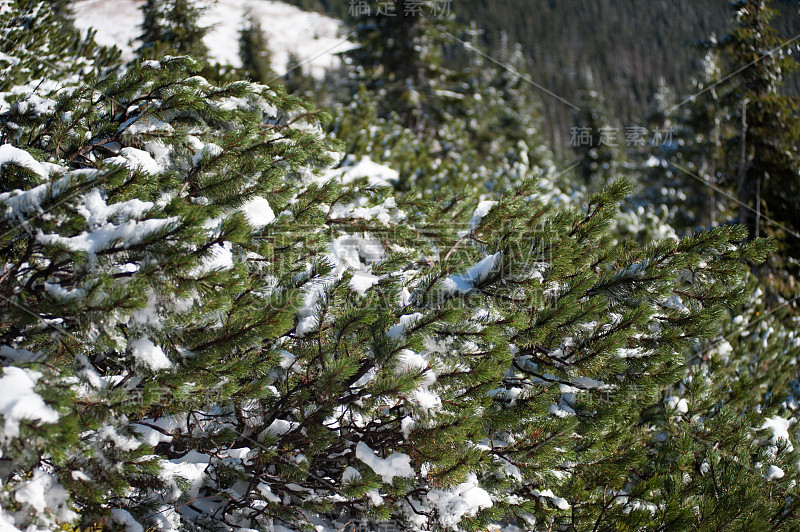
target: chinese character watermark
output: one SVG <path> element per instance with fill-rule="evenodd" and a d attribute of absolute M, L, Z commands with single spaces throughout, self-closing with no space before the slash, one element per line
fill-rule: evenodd
<path fill-rule="evenodd" d="M 348 15 L 353 17 L 368 16 L 387 16 L 394 17 L 398 16 L 407 17 L 419 17 L 427 15 L 433 18 L 443 18 L 449 16 L 451 11 L 452 0 L 405 0 L 402 4 L 402 13 L 398 9 L 398 4 L 397 0 L 380 0 L 376 2 L 371 2 L 367 0 L 349 0 L 349 4 Z"/>
<path fill-rule="evenodd" d="M 344 530 L 347 532 L 399 532 L 401 529 L 397 523 L 393 521 L 386 521 L 372 522 L 363 517 L 361 520 L 349 524 Z"/>
<path fill-rule="evenodd" d="M 590 127 L 577 127 L 571 127 L 569 145 L 573 147 L 587 146 L 594 147 L 606 146 L 613 147 L 619 146 L 618 138 L 621 128 L 605 126 L 594 129 Z M 672 144 L 675 131 L 675 127 L 665 128 L 656 128 L 651 131 L 641 126 L 628 126 L 624 128 L 625 134 L 625 146 L 630 147 L 644 147 L 648 142 L 654 146 L 662 146 Z"/>

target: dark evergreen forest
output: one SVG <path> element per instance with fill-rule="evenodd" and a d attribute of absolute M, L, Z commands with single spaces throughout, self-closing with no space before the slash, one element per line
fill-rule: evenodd
<path fill-rule="evenodd" d="M 600 0 L 589 2 L 578 0 L 491 0 L 474 2 L 450 1 L 450 9 L 460 23 L 468 25 L 474 22 L 480 32 L 480 37 L 489 50 L 497 52 L 506 41 L 520 44 L 527 60 L 528 73 L 536 83 L 578 105 L 588 92 L 597 91 L 607 117 L 622 127 L 641 124 L 652 109 L 655 96 L 662 82 L 680 94 L 691 93 L 691 80 L 699 74 L 703 55 L 700 36 L 723 35 L 731 26 L 729 3 L 725 0 Z M 543 96 L 542 112 L 545 132 L 555 147 L 568 145 L 570 128 L 577 121 L 570 107 Z M 780 13 L 772 23 L 782 37 L 791 38 L 800 34 L 800 17 L 797 0 L 774 1 L 773 7 Z M 353 24 L 353 3 L 342 0 L 288 0 L 305 9 L 316 10 Z M 786 80 L 784 89 L 791 94 L 800 94 L 800 77 L 795 75 Z"/>

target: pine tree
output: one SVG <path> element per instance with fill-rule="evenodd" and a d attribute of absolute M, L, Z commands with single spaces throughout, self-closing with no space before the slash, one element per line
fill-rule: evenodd
<path fill-rule="evenodd" d="M 650 412 L 642 422 L 654 424 L 656 436 L 648 445 L 660 458 L 642 474 L 641 490 L 662 501 L 679 501 L 683 504 L 660 504 L 654 515 L 661 522 L 675 523 L 676 528 L 692 528 L 700 525 L 713 529 L 731 527 L 752 530 L 791 530 L 796 529 L 799 509 L 796 494 L 798 454 L 792 445 L 796 432 L 793 426 L 796 409 L 796 364 L 800 349 L 796 328 L 784 307 L 771 309 L 765 305 L 764 293 L 751 278 L 749 285 L 751 296 L 728 317 L 715 337 L 697 344 L 687 359 L 689 367 L 686 375 L 671 393 L 665 394 L 663 407 Z"/>
<path fill-rule="evenodd" d="M 208 49 L 202 40 L 209 30 L 199 26 L 199 19 L 203 10 L 191 0 L 148 0 L 141 6 L 144 16 L 142 27 L 142 33 L 139 39 L 142 43 L 137 50 L 138 57 L 145 59 L 158 59 L 165 55 L 190 55 L 201 61 L 208 59 Z"/>
<path fill-rule="evenodd" d="M 283 77 L 284 83 L 287 91 L 291 94 L 307 98 L 309 98 L 313 95 L 316 88 L 316 84 L 313 76 L 306 72 L 303 63 L 295 53 L 290 52 L 287 59 L 286 72 Z"/>
<path fill-rule="evenodd" d="M 705 73 L 694 84 L 694 93 L 673 106 L 661 120 L 674 126 L 677 142 L 649 154 L 658 164 L 648 167 L 643 187 L 654 204 L 666 203 L 673 214 L 675 227 L 682 231 L 738 220 L 747 225 L 750 237 L 769 234 L 782 241 L 779 253 L 772 255 L 761 273 L 770 279 L 771 290 L 791 298 L 796 291 L 798 240 L 794 214 L 799 201 L 798 186 L 797 146 L 800 139 L 800 124 L 796 115 L 797 101 L 785 93 L 785 80 L 799 65 L 791 56 L 793 44 L 779 39 L 770 22 L 775 13 L 766 1 L 738 1 L 730 4 L 735 11 L 733 31 L 721 38 L 703 41 Z"/>
<path fill-rule="evenodd" d="M 54 15 L 60 19 L 66 25 L 68 29 L 72 30 L 74 29 L 73 22 L 74 24 L 73 9 L 73 0 L 54 0 L 51 4 L 51 8 Z"/>
<path fill-rule="evenodd" d="M 349 530 L 391 519 L 401 530 L 482 530 L 499 523 L 532 529 L 609 529 L 641 515 L 650 499 L 639 473 L 671 462 L 671 448 L 660 463 L 650 453 L 658 429 L 641 417 L 664 406 L 660 393 L 684 377 L 684 354 L 718 334 L 718 320 L 742 298 L 747 263 L 761 260 L 769 246 L 759 238 L 743 244 L 744 227 L 728 226 L 643 246 L 618 241 L 610 226 L 630 184 L 616 180 L 578 208 L 558 206 L 535 178 L 486 197 L 484 192 L 454 194 L 445 186 L 430 195 L 398 194 L 379 179 L 348 184 L 342 170 L 325 171 L 337 148 L 316 123 L 320 115 L 280 89 L 241 81 L 217 86 L 197 74 L 202 65 L 186 56 L 134 62 L 87 80 L 57 70 L 32 109 L 3 100 L 0 110 L 0 213 L 0 300 L 0 381 L 9 393 L 0 403 L 4 482 L 0 497 L 0 522 L 8 529 L 108 528 Z M 11 60 L 8 78 L 25 88 L 33 82 L 26 62 Z M 52 23 L 32 42 L 46 51 L 60 30 Z M 16 3 L 1 21 L 15 27 L 22 11 Z M 388 171 L 372 163 L 367 176 Z"/>
<path fill-rule="evenodd" d="M 272 69 L 270 55 L 267 40 L 258 19 L 248 12 L 245 17 L 240 34 L 239 43 L 240 49 L 239 53 L 242 64 L 242 68 L 245 76 L 252 81 L 260 83 L 270 83 L 275 81 L 278 77 Z"/>
<path fill-rule="evenodd" d="M 594 84 L 591 72 L 587 70 L 585 77 L 588 88 L 580 97 L 580 110 L 575 113 L 574 125 L 571 130 L 570 145 L 577 157 L 579 165 L 577 171 L 585 186 L 588 190 L 595 191 L 609 183 L 617 173 L 616 152 L 621 143 L 618 127 L 611 122 L 604 108 L 604 97 L 591 88 Z"/>
<path fill-rule="evenodd" d="M 682 233 L 691 232 L 698 228 L 711 227 L 732 219 L 730 208 L 726 207 L 725 198 L 716 190 L 718 177 L 724 166 L 720 145 L 720 137 L 723 133 L 724 111 L 719 101 L 719 95 L 716 89 L 721 77 L 718 57 L 712 53 L 707 53 L 703 60 L 704 69 L 702 75 L 693 81 L 694 96 L 680 101 L 666 86 L 657 94 L 655 104 L 646 122 L 648 131 L 666 132 L 673 138 L 671 142 L 644 142 L 638 147 L 639 159 L 638 171 L 642 177 L 640 196 L 653 206 L 666 205 L 670 212 L 671 224 Z"/>
<path fill-rule="evenodd" d="M 722 100 L 730 114 L 729 133 L 724 139 L 728 168 L 721 180 L 738 200 L 739 220 L 748 227 L 751 235 L 768 234 L 781 239 L 787 261 L 774 255 L 769 268 L 775 272 L 774 283 L 783 294 L 791 296 L 797 291 L 797 283 L 793 278 L 797 273 L 796 260 L 800 253 L 800 230 L 796 214 L 800 205 L 800 187 L 797 145 L 800 140 L 800 119 L 797 115 L 798 100 L 780 92 L 785 78 L 800 68 L 800 64 L 790 53 L 798 49 L 796 45 L 783 43 L 770 23 L 776 14 L 769 1 L 733 1 L 732 6 L 736 11 L 737 27 L 714 46 L 726 61 L 727 67 L 740 72 L 730 80 Z M 773 221 L 766 224 L 761 215 Z"/>
<path fill-rule="evenodd" d="M 355 38 L 359 46 L 343 55 L 348 56 L 356 69 L 355 81 L 379 95 L 380 106 L 378 112 L 380 117 L 396 116 L 396 121 L 419 136 L 435 136 L 439 127 L 445 125 L 450 107 L 459 103 L 458 75 L 443 64 L 446 32 L 455 30 L 450 18 L 436 16 L 436 3 L 431 1 L 410 2 L 401 0 L 396 2 L 368 2 L 368 10 L 356 21 Z"/>
<path fill-rule="evenodd" d="M 431 15 L 432 4 L 417 5 L 418 12 L 409 8 L 404 20 L 400 15 L 406 10 L 398 4 L 395 17 L 381 15 L 373 5 L 370 17 L 364 17 L 356 31 L 362 44 L 350 54 L 350 71 L 346 86 L 350 90 L 339 98 L 347 103 L 332 107 L 336 120 L 332 131 L 347 142 L 347 152 L 385 163 L 398 171 L 397 188 L 402 191 L 413 189 L 429 191 L 450 187 L 479 193 L 506 189 L 518 185 L 531 175 L 548 171 L 552 168 L 552 155 L 541 140 L 539 106 L 524 76 L 525 65 L 519 47 L 507 43 L 497 58 L 489 58 L 478 43 L 476 29 L 459 28 L 449 20 Z M 421 74 L 417 80 L 406 81 L 395 63 L 382 64 L 388 54 L 404 55 L 415 54 L 405 67 Z M 399 47 L 403 40 L 414 40 L 413 52 Z"/>
<path fill-rule="evenodd" d="M 0 90 L 4 93 L 15 92 L 15 95 L 4 95 L 7 102 L 16 101 L 19 107 L 36 108 L 36 88 L 48 91 L 49 87 L 42 87 L 50 77 L 66 77 L 71 75 L 85 78 L 100 75 L 108 68 L 117 64 L 119 57 L 117 50 L 99 46 L 92 40 L 92 34 L 84 36 L 72 26 L 64 27 L 63 14 L 64 3 L 57 3 L 53 6 L 42 6 L 40 2 L 33 0 L 16 0 L 0 13 L 0 22 L 5 30 L 4 38 L 0 40 L 0 51 L 4 54 L 0 59 Z M 55 26 L 61 26 L 61 31 L 57 33 L 51 29 Z M 25 86 L 28 81 L 35 84 Z M 87 57 L 93 59 L 89 63 Z"/>
<path fill-rule="evenodd" d="M 740 0 L 731 3 L 736 12 L 737 26 L 734 31 L 722 38 L 715 47 L 723 55 L 727 66 L 735 71 L 742 70 L 733 79 L 724 99 L 736 123 L 731 125 L 738 133 L 729 139 L 729 155 L 737 154 L 735 167 L 725 175 L 727 185 L 736 191 L 737 199 L 745 205 L 740 205 L 739 217 L 754 235 L 758 233 L 760 223 L 750 209 L 758 210 L 763 206 L 768 215 L 780 221 L 794 220 L 798 199 L 797 159 L 794 155 L 800 135 L 800 120 L 795 116 L 796 102 L 791 98 L 780 93 L 781 82 L 786 75 L 800 68 L 796 60 L 788 53 L 769 21 L 776 15 L 766 0 Z"/>

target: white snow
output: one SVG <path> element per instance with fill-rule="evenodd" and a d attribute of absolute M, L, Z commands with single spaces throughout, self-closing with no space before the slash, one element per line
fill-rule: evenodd
<path fill-rule="evenodd" d="M 548 413 L 555 415 L 556 417 L 563 418 L 575 414 L 575 410 L 565 403 L 561 402 L 559 405 L 551 404 L 548 409 Z"/>
<path fill-rule="evenodd" d="M 393 339 L 399 339 L 404 335 L 406 328 L 414 326 L 424 315 L 419 312 L 400 316 L 399 323 L 389 328 L 386 333 L 386 336 Z"/>
<path fill-rule="evenodd" d="M 138 207 L 147 203 L 135 200 L 118 205 L 106 206 L 99 194 L 95 195 L 93 190 L 85 199 L 85 205 L 77 209 L 85 208 L 92 212 L 91 217 L 104 222 L 99 226 L 83 232 L 73 237 L 64 237 L 58 234 L 46 234 L 40 231 L 37 234 L 37 241 L 46 245 L 62 245 L 74 251 L 85 251 L 91 254 L 95 254 L 99 251 L 113 247 L 122 248 L 139 243 L 152 233 L 166 229 L 179 221 L 178 217 L 159 219 L 129 220 L 117 224 L 106 222 L 107 218 L 116 213 L 132 215 L 132 212 L 124 212 L 125 206 Z M 100 198 L 100 203 L 92 205 L 93 198 Z"/>
<path fill-rule="evenodd" d="M 141 325 L 149 326 L 157 329 L 161 329 L 161 321 L 159 314 L 160 303 L 156 293 L 150 293 L 146 304 L 143 308 L 133 311 L 130 315 L 131 322 Z"/>
<path fill-rule="evenodd" d="M 387 186 L 391 186 L 399 180 L 399 172 L 393 169 L 375 162 L 369 156 L 363 156 L 357 163 L 352 155 L 348 155 L 339 168 L 328 170 L 323 175 L 323 180 L 327 181 L 333 179 L 338 181 L 345 185 L 353 183 L 356 179 L 367 178 L 368 185 L 374 187 Z"/>
<path fill-rule="evenodd" d="M 558 508 L 562 510 L 568 510 L 570 507 L 569 503 L 564 499 L 555 495 L 549 488 L 540 492 L 539 490 L 533 490 L 532 493 L 534 496 L 547 498 Z"/>
<path fill-rule="evenodd" d="M 176 477 L 180 477 L 188 481 L 190 487 L 186 492 L 189 498 L 193 498 L 197 497 L 206 477 L 206 471 L 211 460 L 209 455 L 192 450 L 180 458 L 172 460 L 160 460 L 159 463 L 161 470 L 159 477 L 168 484 L 172 484 L 173 488 L 173 496 L 178 497 L 182 492 L 176 483 Z"/>
<path fill-rule="evenodd" d="M 367 290 L 378 283 L 382 278 L 381 276 L 377 276 L 364 271 L 355 271 L 348 284 L 350 288 L 362 297 L 366 295 Z"/>
<path fill-rule="evenodd" d="M 448 490 L 431 490 L 427 496 L 429 503 L 438 510 L 439 521 L 443 527 L 458 530 L 458 524 L 464 516 L 472 517 L 476 515 L 479 510 L 493 506 L 493 502 L 489 493 L 479 486 L 475 473 L 470 473 L 467 477 L 466 481 Z"/>
<path fill-rule="evenodd" d="M 244 204 L 241 209 L 251 226 L 255 229 L 259 229 L 269 224 L 275 220 L 275 215 L 267 199 L 259 196 L 253 198 Z"/>
<path fill-rule="evenodd" d="M 673 413 L 679 415 L 686 414 L 688 411 L 688 404 L 686 399 L 681 398 L 674 396 L 670 396 L 665 399 L 665 401 L 668 410 Z"/>
<path fill-rule="evenodd" d="M 82 289 L 74 289 L 72 290 L 63 288 L 60 284 L 45 282 L 44 285 L 45 292 L 57 301 L 66 302 L 83 299 L 85 296 L 85 291 Z"/>
<path fill-rule="evenodd" d="M 57 518 L 63 521 L 70 521 L 78 518 L 77 514 L 70 510 L 68 503 L 69 494 L 65 488 L 59 484 L 55 477 L 37 468 L 31 479 L 26 481 L 15 491 L 14 496 L 18 502 L 29 505 L 39 513 L 43 513 L 49 510 L 53 512 Z M 0 528 L 0 530 L 7 530 L 4 528 Z"/>
<path fill-rule="evenodd" d="M 170 442 L 174 439 L 170 434 L 179 430 L 186 425 L 186 421 L 185 416 L 170 416 L 157 419 L 146 419 L 139 423 L 134 423 L 133 428 L 140 434 L 140 438 L 143 443 L 152 447 L 156 446 L 159 442 Z M 162 430 L 160 431 L 140 423 L 146 423 Z"/>
<path fill-rule="evenodd" d="M 21 221 L 30 214 L 43 212 L 42 203 L 45 199 L 55 197 L 62 193 L 72 182 L 72 175 L 66 175 L 61 178 L 53 182 L 45 183 L 24 191 L 17 189 L 10 192 L 4 192 L 0 194 L 0 206 L 6 218 L 15 218 Z"/>
<path fill-rule="evenodd" d="M 298 309 L 296 314 L 298 320 L 296 328 L 296 333 L 298 337 L 303 337 L 310 332 L 316 329 L 319 325 L 319 320 L 317 314 L 317 302 L 325 293 L 326 287 L 333 283 L 333 279 L 329 278 L 312 281 L 305 290 L 303 305 Z"/>
<path fill-rule="evenodd" d="M 201 146 L 194 154 L 192 158 L 192 166 L 197 167 L 200 163 L 213 158 L 221 154 L 223 150 L 219 145 L 212 143 L 203 144 L 200 142 Z M 197 137 L 191 137 L 194 139 Z"/>
<path fill-rule="evenodd" d="M 384 499 L 377 490 L 369 490 L 364 494 L 369 497 L 374 506 L 378 507 L 384 504 Z"/>
<path fill-rule="evenodd" d="M 468 223 L 468 227 L 469 231 L 472 231 L 479 226 L 482 220 L 489 212 L 493 206 L 497 204 L 497 201 L 492 201 L 486 200 L 480 202 Z"/>
<path fill-rule="evenodd" d="M 139 200 L 135 198 L 127 201 L 108 205 L 99 190 L 93 189 L 86 194 L 83 199 L 83 203 L 77 206 L 76 209 L 86 220 L 89 226 L 93 228 L 100 227 L 108 223 L 109 218 L 142 218 L 154 205 L 153 203 Z"/>
<path fill-rule="evenodd" d="M 441 397 L 435 392 L 429 389 L 437 380 L 435 372 L 430 369 L 428 360 L 421 355 L 409 349 L 405 349 L 398 353 L 395 371 L 399 373 L 413 372 L 414 373 L 422 371 L 422 378 L 417 389 L 415 389 L 409 399 L 423 410 L 429 412 L 433 410 L 437 410 L 442 406 Z"/>
<path fill-rule="evenodd" d="M 323 77 L 326 69 L 338 64 L 339 58 L 336 54 L 352 48 L 353 44 L 341 35 L 342 22 L 317 13 L 307 12 L 283 2 L 260 0 L 218 0 L 211 4 L 200 20 L 200 25 L 212 27 L 204 39 L 210 51 L 211 58 L 221 63 L 241 66 L 238 41 L 245 14 L 249 10 L 260 23 L 265 34 L 270 49 L 273 68 L 278 75 L 284 75 L 290 52 L 294 53 L 303 65 L 304 70 L 319 78 Z M 139 26 L 143 18 L 140 8 L 145 0 L 77 0 L 74 5 L 75 23 L 78 28 L 85 29 L 92 27 L 97 30 L 96 39 L 101 44 L 118 46 L 122 51 L 123 60 L 134 59 L 134 50 L 139 44 L 135 42 L 141 31 Z M 209 5 L 208 1 L 199 5 Z"/>
<path fill-rule="evenodd" d="M 384 254 L 384 249 L 380 240 L 365 235 L 364 237 L 357 235 L 347 235 L 336 238 L 331 244 L 331 252 L 328 256 L 328 260 L 334 267 L 334 275 L 339 279 L 347 268 L 364 272 L 367 266 L 380 260 Z"/>
<path fill-rule="evenodd" d="M 37 161 L 26 151 L 7 144 L 0 145 L 0 169 L 7 164 L 11 164 L 25 168 L 41 177 L 47 178 L 48 173 L 43 165 Z"/>
<path fill-rule="evenodd" d="M 771 465 L 768 469 L 765 475 L 765 480 L 770 481 L 777 479 L 783 478 L 785 474 L 783 470 L 777 466 Z"/>
<path fill-rule="evenodd" d="M 260 482 L 257 488 L 263 497 L 267 500 L 274 503 L 278 504 L 282 501 L 278 496 L 273 493 L 269 485 Z"/>
<path fill-rule="evenodd" d="M 16 364 L 19 364 L 38 361 L 46 357 L 45 353 L 40 352 L 34 352 L 24 349 L 16 349 L 6 345 L 2 345 L 0 348 L 0 357 L 4 358 Z"/>
<path fill-rule="evenodd" d="M 285 350 L 281 350 L 277 352 L 281 359 L 279 363 L 280 367 L 284 369 L 288 369 L 294 365 L 296 361 L 296 357 L 291 353 Z"/>
<path fill-rule="evenodd" d="M 391 483 L 394 477 L 414 477 L 415 473 L 410 463 L 410 457 L 403 453 L 394 452 L 387 458 L 383 459 L 376 455 L 374 451 L 364 442 L 359 442 L 356 447 L 356 458 L 363 462 L 382 478 L 385 483 Z"/>
<path fill-rule="evenodd" d="M 771 438 L 771 443 L 776 446 L 779 440 L 785 440 L 788 444 L 787 450 L 792 453 L 793 447 L 789 435 L 788 429 L 795 422 L 795 418 L 784 419 L 778 416 L 775 416 L 770 418 L 766 418 L 760 429 L 771 429 L 773 434 Z"/>
<path fill-rule="evenodd" d="M 113 442 L 116 447 L 124 451 L 131 451 L 136 449 L 141 446 L 141 442 L 133 438 L 118 434 L 112 425 L 107 425 L 100 428 L 97 433 L 100 438 Z"/>
<path fill-rule="evenodd" d="M 196 151 L 192 158 L 192 166 L 195 167 L 201 163 L 210 159 L 212 159 L 222 153 L 222 148 L 212 142 L 207 143 L 203 147 Z"/>
<path fill-rule="evenodd" d="M 486 279 L 489 274 L 499 259 L 501 254 L 499 253 L 487 256 L 469 269 L 466 274 L 458 274 L 450 276 L 442 281 L 442 286 L 444 290 L 455 295 L 465 294 L 472 290 L 475 285 Z"/>
<path fill-rule="evenodd" d="M 144 532 L 143 526 L 137 522 L 133 516 L 126 510 L 119 508 L 114 508 L 110 510 L 111 521 L 125 526 L 126 532 Z"/>
<path fill-rule="evenodd" d="M 408 349 L 404 349 L 397 355 L 397 364 L 396 369 L 401 372 L 424 370 L 428 369 L 428 361 L 422 356 Z"/>
<path fill-rule="evenodd" d="M 33 390 L 42 373 L 27 369 L 10 366 L 3 368 L 3 372 L 0 378 L 0 390 L 4 390 L 0 397 L 0 413 L 4 418 L 3 438 L 12 438 L 19 435 L 19 425 L 22 420 L 31 420 L 46 423 L 55 423 L 59 418 L 59 414 L 53 409 L 45 404 L 43 399 Z"/>
<path fill-rule="evenodd" d="M 123 165 L 132 170 L 137 170 L 154 175 L 163 171 L 162 167 L 148 152 L 130 147 L 124 147 L 119 152 L 119 156 L 106 159 L 106 162 L 110 163 Z"/>
<path fill-rule="evenodd" d="M 200 276 L 216 270 L 226 270 L 233 267 L 233 259 L 232 246 L 228 241 L 221 244 L 213 244 L 209 250 L 210 254 L 204 258 L 202 264 L 197 268 L 192 271 L 192 275 Z"/>
<path fill-rule="evenodd" d="M 345 470 L 342 475 L 342 483 L 355 482 L 361 480 L 361 474 L 357 470 L 352 467 L 348 466 Z"/>
<path fill-rule="evenodd" d="M 576 377 L 570 381 L 581 389 L 601 389 L 603 390 L 611 388 L 611 386 L 601 381 L 587 377 Z"/>
<path fill-rule="evenodd" d="M 136 115 L 125 122 L 120 126 L 118 132 L 124 131 L 129 135 L 140 135 L 146 133 L 152 133 L 156 132 L 167 133 L 172 133 L 174 129 L 171 124 L 149 115 Z"/>
<path fill-rule="evenodd" d="M 297 422 L 292 422 L 284 420 L 277 419 L 272 422 L 270 426 L 265 429 L 262 434 L 266 433 L 270 433 L 275 436 L 280 436 L 285 434 L 289 432 L 298 426 Z"/>
<path fill-rule="evenodd" d="M 377 220 L 383 224 L 388 225 L 390 221 L 404 221 L 407 217 L 405 212 L 397 208 L 395 197 L 388 197 L 382 204 L 371 207 L 360 207 L 354 208 L 348 217 L 351 218 L 358 218 L 366 220 Z"/>
<path fill-rule="evenodd" d="M 131 341 L 129 345 L 135 359 L 155 371 L 168 368 L 172 366 L 171 361 L 166 356 L 161 347 L 156 345 L 148 338 L 143 337 Z"/>
<path fill-rule="evenodd" d="M 440 396 L 436 393 L 431 391 L 423 384 L 420 388 L 416 389 L 410 399 L 422 409 L 429 412 L 439 410 L 442 404 Z M 432 375 L 432 372 L 427 372 L 426 375 Z"/>

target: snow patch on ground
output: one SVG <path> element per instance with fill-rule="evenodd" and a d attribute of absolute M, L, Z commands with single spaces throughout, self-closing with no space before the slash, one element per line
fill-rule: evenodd
<path fill-rule="evenodd" d="M 239 55 L 239 34 L 245 15 L 248 11 L 260 22 L 272 55 L 272 65 L 278 75 L 284 75 L 290 53 L 294 53 L 303 65 L 303 69 L 318 78 L 323 78 L 326 69 L 337 65 L 339 61 L 337 54 L 350 49 L 355 46 L 342 35 L 342 22 L 317 13 L 304 11 L 294 6 L 279 1 L 235 0 L 218 0 L 214 3 L 200 2 L 209 7 L 200 20 L 200 25 L 212 27 L 204 39 L 210 51 L 211 58 L 221 63 L 241 66 Z M 139 26 L 143 18 L 141 8 L 145 0 L 79 0 L 74 3 L 75 23 L 79 29 L 97 29 L 96 39 L 100 44 L 115 45 L 121 49 L 124 61 L 134 59 L 134 50 L 140 45 L 136 41 L 141 31 Z"/>

